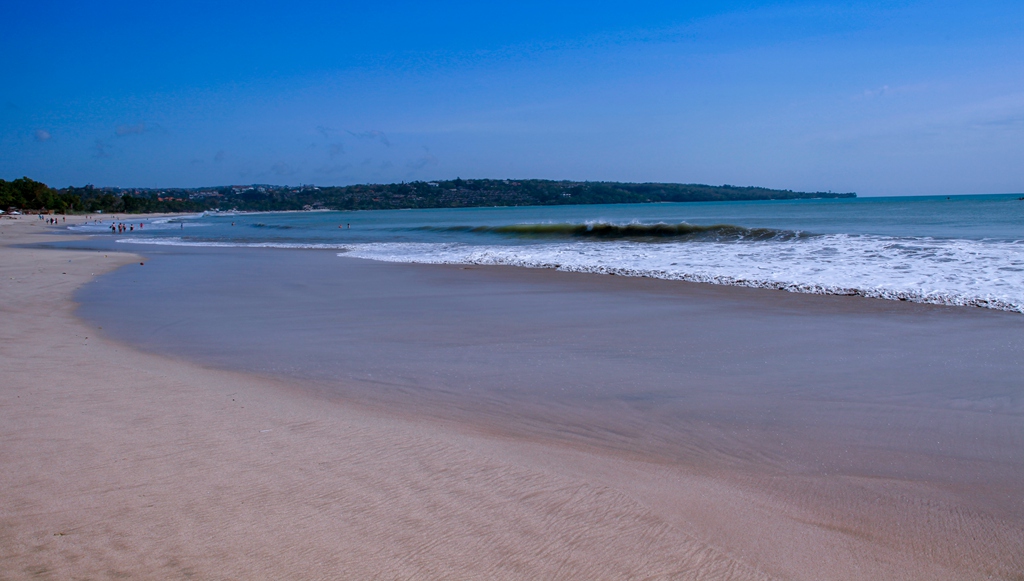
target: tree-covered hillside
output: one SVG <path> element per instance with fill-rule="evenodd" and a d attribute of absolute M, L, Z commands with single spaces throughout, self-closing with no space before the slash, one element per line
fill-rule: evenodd
<path fill-rule="evenodd" d="M 761 200 L 854 197 L 853 193 L 805 192 L 725 185 L 556 181 L 546 180 L 505 180 L 485 179 L 357 185 L 338 187 L 251 185 L 185 189 L 134 189 L 79 187 L 54 190 L 38 182 L 24 178 L 11 182 L 0 181 L 0 208 L 10 207 L 33 210 L 138 213 L 149 212 L 192 212 L 210 210 L 269 211 L 323 209 L 348 210 L 494 206 Z"/>

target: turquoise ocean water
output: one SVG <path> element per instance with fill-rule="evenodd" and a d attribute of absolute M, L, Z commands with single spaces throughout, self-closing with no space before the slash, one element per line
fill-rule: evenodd
<path fill-rule="evenodd" d="M 240 246 L 333 249 L 344 256 L 393 262 L 509 265 L 769 288 L 811 293 L 848 294 L 940 304 L 987 307 L 1024 313 L 1024 202 L 1019 195 L 865 198 L 859 199 L 480 208 L 339 212 L 257 213 L 215 213 L 166 219 L 103 216 L 77 230 L 111 236 L 124 243 L 201 246 Z M 112 222 L 134 224 L 134 230 L 120 233 L 109 230 Z"/>

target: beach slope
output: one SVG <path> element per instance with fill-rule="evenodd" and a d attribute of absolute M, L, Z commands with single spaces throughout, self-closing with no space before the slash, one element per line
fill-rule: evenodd
<path fill-rule="evenodd" d="M 456 432 L 328 405 L 272 380 L 207 369 L 143 353 L 103 339 L 73 316 L 72 292 L 94 276 L 121 266 L 141 269 L 139 256 L 12 247 L 47 240 L 27 221 L 5 225 L 0 263 L 2 301 L 0 419 L 0 569 L 3 578 L 594 578 L 764 578 L 758 571 L 664 523 L 642 504 L 617 490 L 499 458 L 484 445 Z"/>
<path fill-rule="evenodd" d="M 912 579 L 1013 577 L 1020 569 L 1021 531 L 1010 521 L 987 518 L 912 483 L 862 482 L 830 488 L 811 478 L 786 479 L 786 486 L 565 445 L 484 433 L 449 421 L 413 417 L 323 396 L 290 381 L 210 368 L 116 343 L 74 315 L 73 291 L 112 269 L 145 269 L 146 258 L 134 254 L 42 248 L 32 244 L 55 239 L 40 225 L 21 219 L 0 225 L 0 378 L 0 578 L 182 578 L 217 579 L 342 578 L 433 579 Z"/>

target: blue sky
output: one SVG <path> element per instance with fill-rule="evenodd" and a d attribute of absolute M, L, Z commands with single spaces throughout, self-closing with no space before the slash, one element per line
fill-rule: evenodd
<path fill-rule="evenodd" d="M 1024 2 L 518 2 L 514 3 L 308 2 L 5 2 L 0 9 L 0 62 L 6 81 L 0 93 L 0 179 L 29 176 L 56 186 L 84 184 L 153 187 L 260 183 L 325 185 L 474 177 L 723 183 L 807 190 L 855 191 L 864 195 L 1024 192 Z"/>

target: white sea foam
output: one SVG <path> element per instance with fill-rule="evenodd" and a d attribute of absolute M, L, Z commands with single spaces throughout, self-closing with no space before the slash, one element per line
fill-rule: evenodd
<path fill-rule="evenodd" d="M 592 241 L 523 245 L 497 245 L 481 246 L 451 243 L 373 243 L 348 245 L 344 256 L 392 262 L 447 264 L 505 265 L 656 278 L 775 289 L 806 293 L 852 295 L 946 305 L 976 306 L 1024 313 L 1024 242 L 958 240 L 842 235 L 828 235 L 788 241 L 646 243 L 629 241 L 597 242 Z"/>
<path fill-rule="evenodd" d="M 121 243 L 202 247 L 309 249 L 340 250 L 339 256 L 403 263 L 503 265 L 676 280 L 784 290 L 792 292 L 849 295 L 946 305 L 973 306 L 1024 313 L 1024 241 L 988 241 L 843 235 L 826 235 L 784 241 L 728 242 L 684 242 L 650 243 L 630 241 L 583 241 L 514 245 L 474 245 L 458 243 L 368 243 L 356 244 L 194 241 L 175 237 L 117 239 Z"/>

